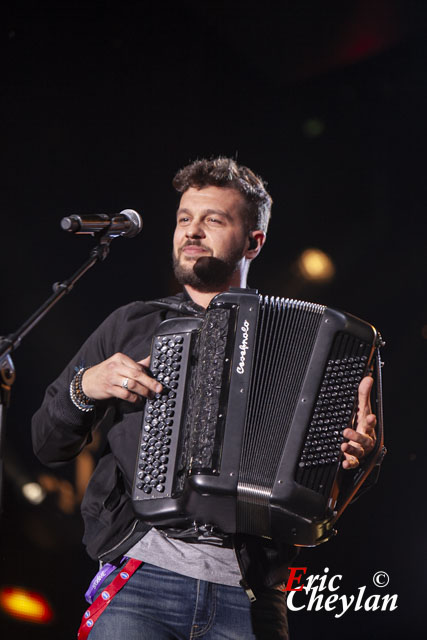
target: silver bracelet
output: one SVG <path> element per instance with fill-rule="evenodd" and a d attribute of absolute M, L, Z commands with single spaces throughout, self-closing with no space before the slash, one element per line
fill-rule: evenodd
<path fill-rule="evenodd" d="M 85 394 L 84 394 L 82 386 L 82 378 L 85 371 L 91 367 L 81 367 L 73 378 L 70 384 L 69 391 L 71 400 L 76 407 L 81 411 L 86 412 L 90 412 L 94 410 L 95 406 L 94 401 Z"/>

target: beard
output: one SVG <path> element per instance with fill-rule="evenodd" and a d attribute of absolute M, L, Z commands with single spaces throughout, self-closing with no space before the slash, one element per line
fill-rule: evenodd
<path fill-rule="evenodd" d="M 227 286 L 233 275 L 239 268 L 244 250 L 244 246 L 233 249 L 227 256 L 218 257 L 208 256 L 202 256 L 195 261 L 181 262 L 179 257 L 173 255 L 173 263 L 174 273 L 177 280 L 181 285 L 189 285 L 201 292 L 215 292 Z"/>

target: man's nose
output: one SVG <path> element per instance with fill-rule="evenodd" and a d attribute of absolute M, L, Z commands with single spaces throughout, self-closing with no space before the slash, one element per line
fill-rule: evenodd
<path fill-rule="evenodd" d="M 190 225 L 187 227 L 186 232 L 186 236 L 189 238 L 201 238 L 205 236 L 205 235 L 201 221 L 196 220 L 192 220 Z"/>

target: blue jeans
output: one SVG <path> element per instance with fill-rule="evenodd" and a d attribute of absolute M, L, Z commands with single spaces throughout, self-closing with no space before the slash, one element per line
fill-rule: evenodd
<path fill-rule="evenodd" d="M 288 640 L 288 631 L 286 611 L 286 597 L 283 592 L 273 589 L 257 594 L 257 600 L 251 604 L 243 588 L 215 584 L 187 577 L 144 563 L 117 594 L 95 623 L 89 635 L 89 640 L 187 640 L 200 638 L 204 640 Z M 95 599 L 115 577 L 119 570 L 115 570 L 99 588 Z"/>

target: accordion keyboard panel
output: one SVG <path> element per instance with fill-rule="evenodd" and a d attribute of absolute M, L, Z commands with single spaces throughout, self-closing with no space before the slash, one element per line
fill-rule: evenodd
<path fill-rule="evenodd" d="M 342 458 L 341 445 L 344 440 L 342 433 L 345 428 L 351 425 L 351 421 L 355 408 L 358 387 L 362 378 L 365 374 L 372 344 L 365 343 L 350 335 L 340 332 L 336 337 L 327 364 L 305 440 L 296 475 L 296 479 L 298 483 L 323 495 L 328 495 L 335 477 L 337 468 Z"/>
<path fill-rule="evenodd" d="M 191 337 L 187 334 L 160 335 L 154 339 L 151 360 L 151 371 L 154 377 L 165 386 L 161 393 L 157 393 L 154 398 L 147 401 L 144 413 L 141 440 L 136 472 L 135 492 L 134 499 L 140 499 L 147 497 L 168 496 L 172 494 L 174 461 L 179 439 L 179 431 L 183 408 L 183 394 L 179 392 L 180 387 L 185 385 L 186 375 L 186 369 L 182 363 L 187 363 Z"/>

